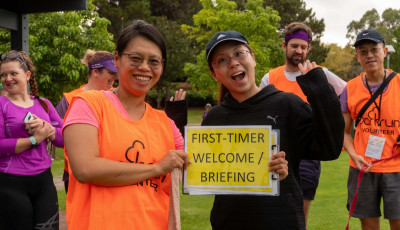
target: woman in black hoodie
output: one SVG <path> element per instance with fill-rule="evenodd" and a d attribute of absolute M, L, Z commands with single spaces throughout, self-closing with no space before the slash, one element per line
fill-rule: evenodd
<path fill-rule="evenodd" d="M 303 203 L 299 177 L 299 163 L 301 159 L 320 160 L 333 160 L 339 157 L 342 147 L 343 141 L 344 123 L 338 98 L 333 88 L 328 82 L 322 69 L 307 61 L 309 72 L 305 72 L 305 67 L 299 66 L 303 75 L 297 78 L 298 83 L 307 97 L 310 106 L 294 94 L 283 92 L 270 85 L 262 89 L 258 88 L 255 82 L 255 57 L 245 37 L 237 31 L 224 31 L 216 34 L 209 42 L 206 49 L 207 60 L 211 74 L 216 81 L 221 83 L 221 103 L 210 110 L 202 123 L 207 126 L 244 125 L 271 125 L 273 129 L 280 129 L 280 149 L 285 152 L 288 165 L 289 174 L 280 184 L 280 196 L 222 195 L 216 195 L 210 219 L 213 229 L 305 229 L 305 220 L 303 210 Z"/>

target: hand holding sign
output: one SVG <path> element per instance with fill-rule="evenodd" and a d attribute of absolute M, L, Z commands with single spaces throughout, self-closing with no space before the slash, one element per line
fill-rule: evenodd
<path fill-rule="evenodd" d="M 277 173 L 279 175 L 279 179 L 281 180 L 285 179 L 288 175 L 288 162 L 289 161 L 285 160 L 285 152 L 281 151 L 278 153 L 273 155 L 271 160 L 269 163 L 269 171 Z"/>
<path fill-rule="evenodd" d="M 158 168 L 159 173 L 160 171 L 160 175 L 164 175 L 170 172 L 175 168 L 186 169 L 188 164 L 190 163 L 187 155 L 185 151 L 181 150 L 170 150 L 156 165 Z"/>

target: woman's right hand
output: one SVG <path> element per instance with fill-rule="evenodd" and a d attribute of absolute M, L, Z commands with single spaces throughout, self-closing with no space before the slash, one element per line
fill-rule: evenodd
<path fill-rule="evenodd" d="M 33 134 L 33 135 L 35 139 L 38 144 L 42 142 L 44 140 L 50 137 L 50 136 L 55 134 L 54 131 L 55 131 L 54 127 L 53 127 L 49 124 L 43 123 L 43 125 L 36 128 L 34 133 Z"/>
<path fill-rule="evenodd" d="M 190 163 L 187 155 L 185 151 L 181 150 L 170 150 L 160 161 L 156 163 L 157 169 L 159 171 L 160 175 L 164 175 L 170 172 L 175 168 L 186 169 L 188 164 Z"/>

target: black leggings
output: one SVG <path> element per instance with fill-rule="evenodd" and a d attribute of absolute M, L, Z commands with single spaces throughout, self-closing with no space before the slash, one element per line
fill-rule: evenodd
<path fill-rule="evenodd" d="M 33 229 L 37 230 L 44 229 L 59 230 L 59 214 L 57 192 L 53 182 L 53 179 L 50 168 L 41 174 L 29 176 L 22 176 L 0 173 L 0 230 L 20 230 Z"/>

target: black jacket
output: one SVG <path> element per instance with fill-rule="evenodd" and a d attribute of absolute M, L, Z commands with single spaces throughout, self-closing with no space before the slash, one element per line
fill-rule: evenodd
<path fill-rule="evenodd" d="M 207 115 L 202 124 L 219 126 L 232 125 L 271 125 L 273 129 L 280 129 L 280 150 L 285 152 L 289 170 L 289 176 L 280 183 L 280 196 L 220 195 L 216 195 L 211 215 L 211 222 L 213 229 L 305 229 L 302 194 L 299 184 L 299 164 L 301 159 L 322 160 L 333 160 L 339 157 L 343 145 L 344 123 L 338 98 L 333 88 L 328 82 L 324 73 L 321 68 L 315 68 L 304 75 L 297 77 L 297 81 L 305 94 L 310 104 L 306 103 L 296 95 L 277 90 L 273 85 L 269 85 L 252 97 L 241 103 L 237 101 L 228 93 L 221 104 L 212 108 Z"/>

